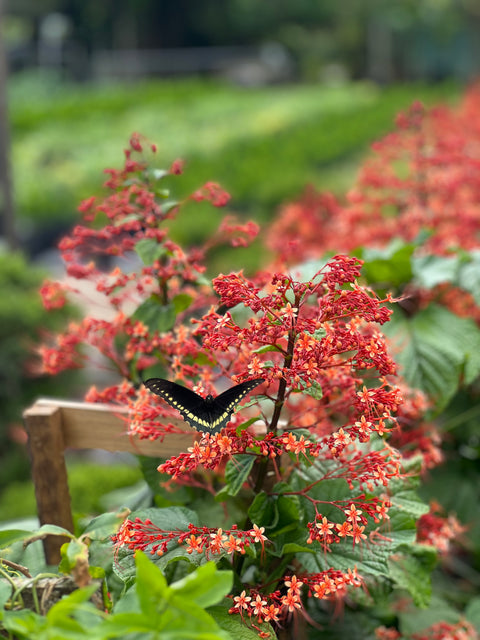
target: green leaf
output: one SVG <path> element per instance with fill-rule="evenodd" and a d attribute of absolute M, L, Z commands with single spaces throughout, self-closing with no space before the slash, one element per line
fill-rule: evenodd
<path fill-rule="evenodd" d="M 295 495 L 283 496 L 285 495 L 280 495 L 277 500 L 278 522 L 274 530 L 270 532 L 271 537 L 278 535 L 286 530 L 292 530 L 296 527 L 302 516 L 301 502 L 299 496 Z"/>
<path fill-rule="evenodd" d="M 89 522 L 83 531 L 83 534 L 88 534 L 88 538 L 94 540 L 101 540 L 113 534 L 125 517 L 124 512 L 123 514 L 108 512 L 94 518 Z"/>
<path fill-rule="evenodd" d="M 160 303 L 157 296 L 153 295 L 139 306 L 132 316 L 132 320 L 138 320 L 142 322 L 153 332 L 157 331 L 161 333 L 166 332 L 173 328 L 176 318 L 176 312 L 173 304 L 167 304 L 165 305 Z"/>
<path fill-rule="evenodd" d="M 466 618 L 469 622 L 473 624 L 477 631 L 480 632 L 480 597 L 476 597 L 471 600 L 470 601 L 465 609 L 464 613 Z"/>
<path fill-rule="evenodd" d="M 400 629 L 403 635 L 407 637 L 414 633 L 418 634 L 425 629 L 441 621 L 453 624 L 457 623 L 460 617 L 458 612 L 445 600 L 437 596 L 433 596 L 428 609 L 415 609 L 411 608 L 404 612 L 398 612 L 398 616 L 400 623 Z"/>
<path fill-rule="evenodd" d="M 0 613 L 3 608 L 12 595 L 14 589 L 11 584 L 2 579 L 0 582 Z M 0 567 L 2 566 L 1 559 L 0 560 Z M 1 621 L 1 616 L 0 619 Z"/>
<path fill-rule="evenodd" d="M 405 553 L 401 553 L 401 547 L 397 552 L 394 557 L 388 560 L 390 576 L 394 581 L 397 587 L 405 589 L 411 595 L 414 602 L 417 607 L 427 607 L 430 601 L 432 592 L 431 585 L 431 573 L 437 562 L 437 555 L 434 548 L 423 545 L 411 545 L 405 548 Z"/>
<path fill-rule="evenodd" d="M 423 255 L 412 257 L 412 269 L 415 279 L 419 285 L 430 290 L 439 284 L 447 282 L 455 283 L 458 279 L 460 268 L 461 260 L 459 256 L 449 256 Z"/>
<path fill-rule="evenodd" d="M 312 336 L 315 339 L 319 341 L 324 337 L 326 336 L 326 329 L 322 327 L 316 329 L 312 332 L 306 332 L 307 334 Z"/>
<path fill-rule="evenodd" d="M 128 215 L 121 219 L 115 221 L 113 226 L 115 227 L 119 227 L 134 221 L 140 220 L 141 216 L 138 214 L 131 213 L 133 214 Z"/>
<path fill-rule="evenodd" d="M 458 286 L 467 291 L 472 295 L 477 305 L 480 305 L 480 251 L 475 250 L 470 252 L 468 261 L 464 261 L 461 266 L 458 278 Z"/>
<path fill-rule="evenodd" d="M 397 311 L 393 315 L 392 321 L 385 326 L 385 332 L 393 343 L 393 353 L 400 367 L 400 372 L 411 386 L 422 390 L 433 399 L 438 410 L 444 408 L 455 393 L 460 383 L 460 376 L 463 371 L 466 384 L 473 381 L 480 374 L 480 331 L 472 320 L 458 317 L 444 308 L 433 304 L 409 318 Z"/>
<path fill-rule="evenodd" d="M 0 548 L 6 548 L 12 545 L 17 542 L 26 540 L 32 535 L 32 531 L 16 530 L 4 530 L 0 532 Z"/>
<path fill-rule="evenodd" d="M 321 400 L 323 396 L 323 390 L 321 386 L 317 381 L 313 380 L 311 386 L 303 388 L 301 392 L 312 397 L 317 400 Z"/>
<path fill-rule="evenodd" d="M 281 351 L 280 347 L 276 345 L 266 345 L 252 351 L 252 353 L 259 354 L 261 354 L 272 351 Z"/>
<path fill-rule="evenodd" d="M 176 315 L 188 309 L 193 299 L 190 295 L 186 294 L 177 294 L 172 300 L 172 302 Z"/>
<path fill-rule="evenodd" d="M 248 511 L 248 515 L 251 521 L 259 526 L 272 526 L 276 521 L 278 517 L 278 513 L 273 498 L 264 492 L 260 492 L 255 497 Z"/>
<path fill-rule="evenodd" d="M 67 544 L 63 545 L 61 550 L 62 558 L 59 566 L 59 570 L 64 573 L 69 574 L 77 565 L 79 561 L 83 561 L 88 564 L 88 548 L 86 544 L 77 539 L 73 539 Z"/>
<path fill-rule="evenodd" d="M 385 248 L 362 248 L 360 252 L 360 257 L 365 261 L 362 270 L 363 275 L 367 278 L 368 282 L 382 284 L 397 287 L 412 280 L 412 274 L 411 259 L 416 246 L 411 243 L 405 243 L 399 239 L 394 239 Z"/>
<path fill-rule="evenodd" d="M 228 613 L 228 609 L 232 604 L 231 600 L 220 605 L 209 607 L 208 611 L 223 630 L 228 633 L 231 640 L 259 640 L 258 631 L 251 628 L 245 624 L 240 615 L 232 615 Z M 269 637 L 273 640 L 276 635 L 273 629 L 269 623 L 258 624 L 258 629 L 265 633 L 270 633 Z"/>
<path fill-rule="evenodd" d="M 222 571 L 218 570 L 214 562 L 208 562 L 189 575 L 173 584 L 172 589 L 180 596 L 193 601 L 200 606 L 204 608 L 217 604 L 225 596 L 229 593 L 233 583 L 233 574 L 229 571 Z"/>
<path fill-rule="evenodd" d="M 158 181 L 165 177 L 169 175 L 169 171 L 167 170 L 159 169 L 154 167 L 150 167 L 144 172 L 147 173 L 147 177 Z"/>
<path fill-rule="evenodd" d="M 451 256 L 438 256 L 434 255 L 418 256 L 414 257 L 412 261 L 413 272 L 415 279 L 420 286 L 430 289 L 442 283 L 448 282 L 463 289 L 471 294 L 474 298 L 477 304 L 480 304 L 480 251 L 474 250 L 470 252 L 463 252 L 457 255 Z"/>
<path fill-rule="evenodd" d="M 142 612 L 150 617 L 155 618 L 167 604 L 167 593 L 168 587 L 167 582 L 161 571 L 149 560 L 143 552 L 137 551 L 135 555 L 135 561 L 137 573 L 136 591 Z"/>
<path fill-rule="evenodd" d="M 49 624 L 53 626 L 57 626 L 63 628 L 68 628 L 68 624 L 71 620 L 71 616 L 75 614 L 81 604 L 85 605 L 92 596 L 99 588 L 99 584 L 93 584 L 82 588 L 77 589 L 54 604 L 48 612 L 47 617 Z M 92 603 L 88 607 L 89 613 L 94 615 L 99 618 L 102 616 L 102 612 L 97 609 Z"/>
<path fill-rule="evenodd" d="M 129 613 L 128 608 L 123 607 L 121 612 L 113 615 L 107 626 L 109 630 L 123 631 L 123 635 L 130 631 L 145 632 L 150 631 L 161 632 L 161 638 L 176 638 L 176 632 L 181 633 L 178 638 L 207 638 L 227 640 L 228 635 L 221 631 L 213 618 L 199 603 L 217 603 L 228 591 L 233 580 L 230 572 L 217 571 L 215 564 L 211 563 L 169 587 L 162 573 L 147 557 L 143 552 L 136 552 L 137 579 L 135 589 L 142 614 Z M 130 597 L 129 602 L 135 607 L 135 598 Z"/>
<path fill-rule="evenodd" d="M 32 611 L 24 609 L 19 611 L 5 611 L 1 627 L 8 631 L 16 638 L 22 638 L 26 639 L 42 637 L 40 633 L 47 628 L 47 619 Z"/>
<path fill-rule="evenodd" d="M 138 241 L 135 245 L 135 251 L 142 261 L 144 265 L 152 265 L 155 260 L 157 260 L 166 255 L 167 251 L 164 245 L 159 243 L 156 239 L 150 238 L 145 238 Z"/>
<path fill-rule="evenodd" d="M 225 477 L 226 487 L 228 495 L 232 496 L 236 496 L 248 478 L 249 475 L 255 461 L 254 456 L 241 454 L 232 456 L 228 461 L 225 468 Z"/>

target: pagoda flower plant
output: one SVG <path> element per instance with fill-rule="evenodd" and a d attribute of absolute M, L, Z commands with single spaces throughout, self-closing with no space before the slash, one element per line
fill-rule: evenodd
<path fill-rule="evenodd" d="M 310 629 L 328 629 L 341 611 L 355 615 L 374 606 L 377 596 L 401 589 L 422 606 L 429 597 L 429 573 L 436 555 L 431 547 L 416 543 L 416 520 L 429 510 L 414 493 L 421 464 L 418 458 L 405 459 L 388 442 L 404 409 L 395 367 L 381 329 L 390 319 L 392 301 L 360 285 L 362 261 L 338 254 L 302 278 L 294 268 L 280 272 L 268 269 L 249 276 L 239 272 L 208 276 L 209 252 L 220 244 L 246 247 L 258 233 L 257 225 L 225 218 L 203 247 L 183 248 L 170 237 L 169 225 L 185 216 L 184 225 L 201 200 L 223 208 L 230 198 L 216 183 L 208 183 L 182 202 L 171 199 L 171 183 L 181 179 L 182 165 L 177 161 L 167 172 L 153 168 L 155 148 L 133 135 L 122 170 L 110 170 L 104 199 L 91 198 L 79 206 L 83 219 L 59 245 L 69 277 L 64 283 L 45 282 L 41 292 L 47 308 L 60 308 L 81 280 L 102 296 L 109 318 L 88 316 L 47 340 L 39 350 L 44 373 L 53 375 L 65 369 L 85 367 L 95 348 L 111 370 L 112 385 L 102 389 L 89 388 L 84 400 L 128 407 L 127 432 L 146 439 L 168 440 L 183 416 L 198 432 L 190 448 L 152 466 L 142 461 L 152 492 L 152 507 L 101 516 L 88 526 L 82 539 L 90 554 L 88 563 L 104 567 L 111 611 L 89 626 L 93 636 L 112 638 L 121 620 L 184 638 L 307 638 Z M 127 269 L 102 270 L 97 264 L 107 256 L 121 258 Z M 216 402 L 217 427 L 200 413 L 209 402 Z M 223 409 L 218 395 L 232 387 L 231 402 Z"/>

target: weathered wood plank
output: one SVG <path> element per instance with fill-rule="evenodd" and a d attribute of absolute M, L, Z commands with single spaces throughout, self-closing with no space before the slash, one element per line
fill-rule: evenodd
<path fill-rule="evenodd" d="M 169 422 L 182 429 L 182 433 L 169 434 L 163 442 L 159 440 L 152 441 L 139 439 L 138 437 L 127 434 L 127 410 L 112 405 L 63 401 L 46 399 L 37 401 L 23 416 L 27 416 L 46 406 L 55 406 L 61 411 L 62 427 L 65 448 L 84 449 L 100 449 L 113 452 L 129 452 L 134 454 L 166 458 L 188 449 L 199 436 L 197 432 L 192 429 L 181 419 L 172 418 Z"/>

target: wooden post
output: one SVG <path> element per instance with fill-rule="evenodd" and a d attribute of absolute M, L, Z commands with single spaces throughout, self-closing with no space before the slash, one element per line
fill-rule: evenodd
<path fill-rule="evenodd" d="M 54 406 L 36 407 L 35 411 L 27 410 L 24 415 L 27 430 L 29 438 L 29 449 L 31 458 L 32 472 L 40 524 L 55 524 L 73 532 L 73 525 L 66 467 L 64 456 L 64 444 L 61 421 L 61 410 Z M 60 546 L 68 539 L 60 537 L 49 536 L 43 541 L 47 564 L 58 564 L 60 560 Z"/>

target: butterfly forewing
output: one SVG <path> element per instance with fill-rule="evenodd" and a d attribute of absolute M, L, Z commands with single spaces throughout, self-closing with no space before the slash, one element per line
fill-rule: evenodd
<path fill-rule="evenodd" d="M 205 400 L 200 396 L 186 387 L 164 379 L 158 378 L 152 378 L 145 381 L 144 383 L 147 388 L 164 399 L 169 405 L 178 410 L 184 419 L 194 428 L 199 431 L 209 430 L 209 424 L 208 415 L 205 408 Z"/>
<path fill-rule="evenodd" d="M 214 399 L 215 415 L 212 425 L 212 432 L 215 433 L 221 430 L 228 422 L 238 403 L 255 387 L 264 382 L 264 378 L 257 378 L 237 385 L 223 392 Z"/>
<path fill-rule="evenodd" d="M 237 404 L 255 387 L 262 383 L 265 379 L 259 378 L 244 382 L 229 389 L 213 399 L 204 399 L 189 389 L 170 381 L 159 378 L 153 378 L 144 382 L 145 386 L 168 402 L 171 406 L 179 411 L 182 416 L 192 427 L 201 432 L 218 433 L 226 426 Z"/>

